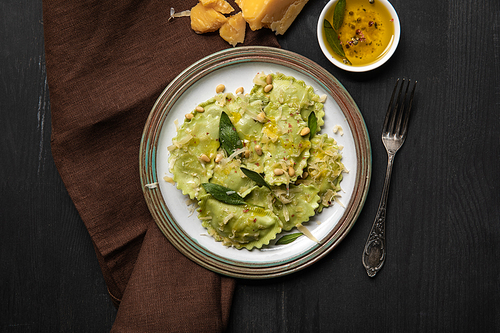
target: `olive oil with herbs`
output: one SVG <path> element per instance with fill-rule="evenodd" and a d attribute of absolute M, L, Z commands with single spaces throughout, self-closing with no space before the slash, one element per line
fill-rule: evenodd
<path fill-rule="evenodd" d="M 347 58 L 353 66 L 365 66 L 375 62 L 386 54 L 389 50 L 394 40 L 395 31 L 393 18 L 387 8 L 376 0 L 372 5 L 368 0 L 347 0 L 345 9 L 343 22 L 338 32 L 341 45 Z M 325 34 L 323 38 L 331 54 L 340 61 L 343 59 L 331 48 L 326 39 Z M 335 5 L 332 8 L 326 15 L 325 19 L 332 22 Z"/>

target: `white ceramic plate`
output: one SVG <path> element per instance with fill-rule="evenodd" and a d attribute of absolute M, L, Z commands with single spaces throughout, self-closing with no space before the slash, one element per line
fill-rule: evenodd
<path fill-rule="evenodd" d="M 318 65 L 299 55 L 285 50 L 265 47 L 240 47 L 213 54 L 192 65 L 172 81 L 157 100 L 146 123 L 140 149 L 140 175 L 146 201 L 157 224 L 164 234 L 183 254 L 204 267 L 229 276 L 247 278 L 266 278 L 284 275 L 306 267 L 322 257 L 337 245 L 346 235 L 353 225 L 360 212 L 366 197 L 371 176 L 371 153 L 368 135 L 361 113 L 348 93 L 336 79 Z M 321 243 L 320 245 L 306 237 L 301 237 L 294 242 L 286 245 L 274 245 L 252 250 L 229 248 L 214 240 L 201 225 L 196 212 L 186 204 L 187 198 L 174 185 L 163 180 L 163 176 L 172 176 L 168 169 L 169 146 L 176 135 L 175 119 L 182 125 L 185 115 L 200 103 L 214 96 L 216 86 L 221 83 L 226 86 L 226 91 L 233 92 L 242 85 L 248 93 L 253 85 L 252 79 L 259 72 L 280 72 L 297 78 L 312 86 L 318 95 L 326 94 L 325 111 L 325 124 L 321 132 L 333 137 L 343 148 L 343 163 L 349 171 L 344 177 L 341 184 L 343 191 L 340 199 L 344 207 L 336 203 L 304 224 Z M 334 125 L 340 125 L 343 130 L 343 135 L 333 133 Z"/>

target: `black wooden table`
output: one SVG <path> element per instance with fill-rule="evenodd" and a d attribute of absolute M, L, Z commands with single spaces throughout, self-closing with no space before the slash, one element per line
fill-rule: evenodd
<path fill-rule="evenodd" d="M 473 1 L 395 0 L 391 1 L 401 17 L 402 38 L 395 56 L 380 69 L 366 74 L 352 74 L 336 68 L 322 55 L 316 40 L 316 23 L 325 0 L 311 0 L 280 42 L 283 48 L 302 54 L 321 65 L 343 83 L 361 110 L 371 137 L 373 157 L 373 176 L 367 201 L 357 222 L 345 240 L 326 257 L 306 270 L 281 278 L 263 281 L 238 280 L 229 328 L 231 332 L 500 332 L 500 209 L 500 2 L 496 0 Z M 89 236 L 54 166 L 50 148 L 50 103 L 45 64 L 41 0 L 2 0 L 0 4 L 0 180 L 1 187 L 0 214 L 0 332 L 106 332 L 111 328 L 116 312 L 108 296 Z M 396 159 L 389 200 L 387 233 L 388 251 L 386 264 L 376 278 L 368 278 L 361 263 L 361 253 L 378 205 L 386 166 L 386 154 L 380 139 L 380 132 L 390 89 L 398 76 L 407 76 L 419 81 L 409 137 Z"/>

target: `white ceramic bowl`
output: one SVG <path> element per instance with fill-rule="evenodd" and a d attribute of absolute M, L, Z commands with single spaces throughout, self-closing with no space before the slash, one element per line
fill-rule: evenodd
<path fill-rule="evenodd" d="M 322 51 L 329 61 L 338 67 L 347 71 L 354 72 L 366 72 L 379 67 L 388 61 L 396 50 L 400 40 L 401 30 L 399 18 L 394 8 L 388 0 L 374 0 L 379 3 L 383 4 L 389 11 L 394 21 L 394 40 L 391 45 L 389 50 L 385 54 L 384 56 L 377 60 L 377 61 L 364 66 L 358 66 L 348 65 L 337 59 L 331 54 L 325 42 L 323 25 L 326 14 L 335 6 L 338 0 L 331 0 L 326 5 L 320 14 L 317 26 L 317 36 L 320 47 Z"/>

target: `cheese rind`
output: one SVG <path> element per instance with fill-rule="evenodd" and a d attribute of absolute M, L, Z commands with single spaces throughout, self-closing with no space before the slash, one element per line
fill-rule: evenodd
<path fill-rule="evenodd" d="M 252 30 L 257 30 L 263 27 L 270 28 L 277 34 L 284 34 L 291 24 L 301 11 L 308 0 L 236 0 L 236 2 L 242 11 L 243 17 Z"/>
<path fill-rule="evenodd" d="M 287 30 L 301 11 L 307 2 L 307 0 L 303 1 L 297 1 L 288 7 L 286 11 L 280 20 L 269 23 L 269 28 L 277 33 L 275 34 L 283 35 Z"/>

